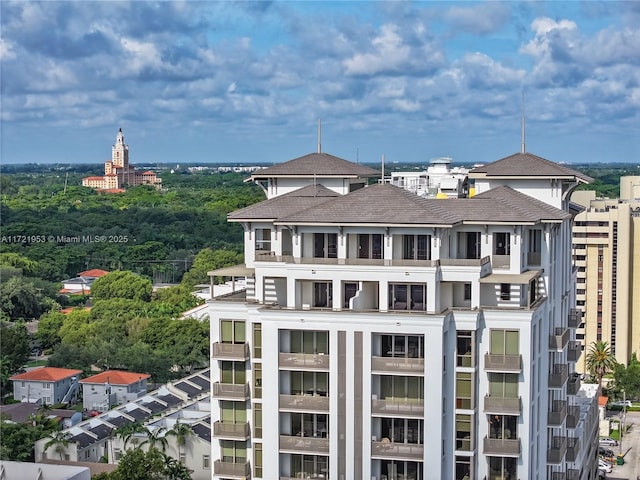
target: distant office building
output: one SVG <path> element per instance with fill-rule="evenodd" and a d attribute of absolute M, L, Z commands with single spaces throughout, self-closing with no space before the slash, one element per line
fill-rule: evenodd
<path fill-rule="evenodd" d="M 627 176 L 620 179 L 621 194 L 619 199 L 595 198 L 595 191 L 576 191 L 571 200 L 582 205 L 586 208 L 576 216 L 573 231 L 573 253 L 577 274 L 577 306 L 584 314 L 581 324 L 575 334 L 586 352 L 594 341 L 607 341 L 618 363 L 627 364 L 633 352 L 640 353 L 640 176 Z M 586 355 L 583 351 L 577 366 L 578 371 L 585 372 Z"/>
<path fill-rule="evenodd" d="M 112 146 L 112 156 L 110 161 L 105 162 L 105 172 L 103 176 L 93 176 L 82 178 L 82 185 L 88 187 L 98 190 L 115 192 L 116 191 L 122 191 L 126 186 L 152 185 L 157 188 L 161 188 L 161 179 L 157 177 L 155 172 L 150 171 L 140 172 L 136 170 L 134 166 L 129 164 L 129 147 L 125 144 L 124 135 L 120 127 L 117 135 L 115 145 Z"/>
<path fill-rule="evenodd" d="M 469 172 L 474 198 L 431 199 L 389 184 L 365 185 L 380 172 L 319 152 L 255 172 L 251 178 L 262 186 L 268 199 L 229 214 L 228 220 L 244 226 L 245 264 L 208 272 L 213 277 L 245 277 L 245 287 L 210 300 L 213 478 L 417 480 L 510 479 L 590 480 L 596 477 L 595 398 L 577 400 L 581 380 L 574 372 L 573 341 L 577 318 L 571 260 L 571 190 L 591 179 L 573 170 L 527 153 L 515 154 Z"/>

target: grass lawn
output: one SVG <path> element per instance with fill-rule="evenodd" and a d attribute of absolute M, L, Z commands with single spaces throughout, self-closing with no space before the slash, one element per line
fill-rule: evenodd
<path fill-rule="evenodd" d="M 41 360 L 31 360 L 27 362 L 26 367 L 30 368 L 33 367 L 46 366 L 47 362 L 46 358 Z"/>

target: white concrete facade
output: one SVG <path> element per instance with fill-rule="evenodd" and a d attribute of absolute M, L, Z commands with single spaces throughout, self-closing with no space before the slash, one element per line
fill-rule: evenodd
<path fill-rule="evenodd" d="M 571 229 L 567 194 L 579 180 L 477 178 L 475 182 L 476 195 L 505 185 L 559 211 L 555 220 L 506 222 L 483 214 L 449 226 L 410 224 L 400 219 L 382 224 L 347 222 L 334 218 L 287 221 L 242 219 L 245 233 L 246 290 L 210 301 L 212 406 L 214 478 L 417 480 L 446 479 L 593 479 L 596 465 L 591 459 L 575 470 L 577 423 L 566 421 L 579 385 L 569 347 L 574 340 L 575 295 L 570 253 Z M 414 240 L 421 244 L 419 258 L 404 254 Z M 318 254 L 318 245 L 328 245 L 330 254 Z M 376 254 L 363 257 L 363 248 Z"/>

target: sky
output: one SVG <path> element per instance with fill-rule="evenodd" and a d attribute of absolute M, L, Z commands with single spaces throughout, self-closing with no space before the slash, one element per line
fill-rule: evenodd
<path fill-rule="evenodd" d="M 1 163 L 100 163 L 109 160 L 118 129 L 122 127 L 132 163 L 280 163 L 318 150 L 318 120 L 322 122 L 321 151 L 362 163 L 387 162 L 428 162 L 432 157 L 451 156 L 455 163 L 486 163 L 521 151 L 521 119 L 524 110 L 527 151 L 556 162 L 640 162 L 640 1 L 462 2 L 161 1 L 4 1 L 0 2 Z"/>

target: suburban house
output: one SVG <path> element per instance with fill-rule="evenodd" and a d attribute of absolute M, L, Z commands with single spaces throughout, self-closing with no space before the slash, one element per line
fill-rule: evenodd
<path fill-rule="evenodd" d="M 107 411 L 111 406 L 120 405 L 134 400 L 147 393 L 147 379 L 151 376 L 148 374 L 138 373 L 125 371 L 109 370 L 81 380 L 83 395 L 83 405 L 86 410 Z"/>
<path fill-rule="evenodd" d="M 43 367 L 10 377 L 13 382 L 14 399 L 25 402 L 51 404 L 66 403 L 74 403 L 77 398 L 78 392 L 78 381 L 81 370 L 50 367 Z"/>
<path fill-rule="evenodd" d="M 97 269 L 92 269 L 78 273 L 77 277 L 61 281 L 64 287 L 58 292 L 64 294 L 90 294 L 91 286 L 95 280 L 109 273 L 108 271 Z"/>

